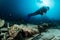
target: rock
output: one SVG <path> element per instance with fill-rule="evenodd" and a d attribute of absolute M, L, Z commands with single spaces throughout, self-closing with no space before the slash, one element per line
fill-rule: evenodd
<path fill-rule="evenodd" d="M 0 27 L 4 26 L 5 22 L 4 20 L 0 19 Z"/>
<path fill-rule="evenodd" d="M 54 36 L 50 34 L 48 35 L 49 34 L 42 36 L 41 39 L 46 40 L 50 40 L 54 38 Z"/>

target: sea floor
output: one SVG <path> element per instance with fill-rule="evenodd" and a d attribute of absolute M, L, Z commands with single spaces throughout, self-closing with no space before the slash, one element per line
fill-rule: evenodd
<path fill-rule="evenodd" d="M 20 24 L 19 26 L 18 24 L 14 24 L 14 25 L 12 25 L 11 27 L 9 23 L 7 23 L 6 27 L 4 27 L 5 21 L 4 20 L 0 20 L 0 37 L 2 36 L 2 40 L 6 40 L 6 37 L 8 33 L 8 36 L 12 36 L 14 38 L 15 35 L 17 36 L 18 33 L 19 33 L 19 31 L 23 30 L 24 33 L 25 33 L 25 35 L 29 33 L 30 35 L 33 35 L 33 36 L 31 36 L 31 37 L 23 40 L 60 40 L 60 26 L 55 26 L 55 25 L 53 26 L 51 23 L 52 27 L 51 26 L 49 26 L 49 24 L 48 23 L 44 23 L 40 25 L 40 27 L 45 28 L 46 30 L 45 32 L 41 32 L 40 34 L 38 29 L 38 25 L 28 24 L 26 26 L 25 24 Z M 49 28 L 47 28 L 47 25 Z M 21 32 L 20 34 L 22 34 Z M 44 26 L 44 25 L 46 25 Z M 17 33 L 15 34 L 15 33 Z M 32 34 L 32 33 L 34 33 Z M 46 27 L 45 26 L 46 26 Z M 51 28 L 50 27 L 51 27 Z M 41 28 L 40 28 L 41 29 Z M 46 29 L 47 28 L 47 29 Z M 34 35 L 33 35 L 34 34 Z M 18 35 L 19 36 L 19 35 Z M 21 36 L 22 36 L 22 35 Z M 28 36 L 27 36 L 28 37 Z M 20 37 L 19 37 L 20 38 Z M 1 39 L 1 38 L 0 39 Z"/>
<path fill-rule="evenodd" d="M 48 29 L 47 32 L 42 32 L 41 35 L 37 34 L 33 39 L 33 37 L 28 40 L 60 40 L 60 29 Z"/>

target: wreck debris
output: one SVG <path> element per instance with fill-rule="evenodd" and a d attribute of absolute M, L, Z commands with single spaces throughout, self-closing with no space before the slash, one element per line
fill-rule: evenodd
<path fill-rule="evenodd" d="M 38 25 L 38 29 L 40 33 L 43 32 L 47 31 L 45 30 L 48 29 L 48 27 L 49 27 L 47 23 L 42 23 L 44 24 Z"/>
<path fill-rule="evenodd" d="M 22 38 L 29 38 L 29 37 L 32 37 L 34 34 L 38 33 L 38 31 L 35 31 L 35 29 L 34 28 L 26 27 L 26 25 L 24 26 L 23 25 L 17 25 L 16 23 L 15 25 L 11 26 L 9 30 L 9 36 L 11 37 L 7 39 L 10 39 L 12 37 L 13 39 L 22 39 L 18 37 L 22 37 Z M 37 29 L 37 30 L 39 30 Z M 34 30 L 33 29 L 34 29 Z"/>

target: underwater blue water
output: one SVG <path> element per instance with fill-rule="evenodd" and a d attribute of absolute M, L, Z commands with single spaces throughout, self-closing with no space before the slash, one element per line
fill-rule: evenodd
<path fill-rule="evenodd" d="M 21 11 L 23 14 L 24 15 L 26 15 L 30 13 L 34 12 L 40 8 L 36 5 L 37 1 L 35 0 L 22 0 L 20 3 L 22 4 L 19 6 Z M 54 1 L 54 5 L 52 9 L 52 6 L 51 8 L 47 13 L 46 15 L 50 18 L 53 19 L 53 18 L 59 20 L 60 20 L 59 16 L 60 18 L 60 4 L 59 6 L 60 0 L 52 0 Z M 36 15 L 35 17 L 36 19 L 40 17 L 40 15 Z M 53 4 L 53 3 L 52 2 L 52 4 Z"/>
<path fill-rule="evenodd" d="M 15 18 L 16 19 L 22 18 L 25 19 L 27 15 L 34 12 L 40 8 L 36 5 L 40 0 L 0 0 L 0 16 L 3 15 L 1 16 L 5 16 L 5 18 L 9 19 L 9 17 L 13 19 Z M 49 11 L 44 15 L 43 16 L 43 17 L 47 17 L 46 16 L 50 19 L 60 20 L 60 0 L 51 0 L 55 3 L 53 4 L 52 2 L 53 6 L 53 9 L 52 7 L 52 6 L 51 6 Z M 30 19 L 38 21 L 38 20 L 42 18 L 41 15 L 35 15 L 37 16 L 32 16 Z"/>

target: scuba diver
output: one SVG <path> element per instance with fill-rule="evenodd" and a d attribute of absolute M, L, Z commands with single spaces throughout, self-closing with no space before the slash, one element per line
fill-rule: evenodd
<path fill-rule="evenodd" d="M 26 19 L 27 20 L 28 20 L 32 17 L 31 16 L 39 15 L 37 14 L 44 15 L 44 12 L 46 14 L 49 9 L 49 7 L 48 6 L 44 6 L 42 7 L 33 13 L 29 14 L 28 15 Z"/>
<path fill-rule="evenodd" d="M 40 15 L 44 15 L 45 12 L 46 14 L 49 9 L 49 7 L 45 6 L 44 6 L 42 7 L 38 10 L 35 12 L 27 15 L 30 16 L 34 16 L 40 14 Z"/>

